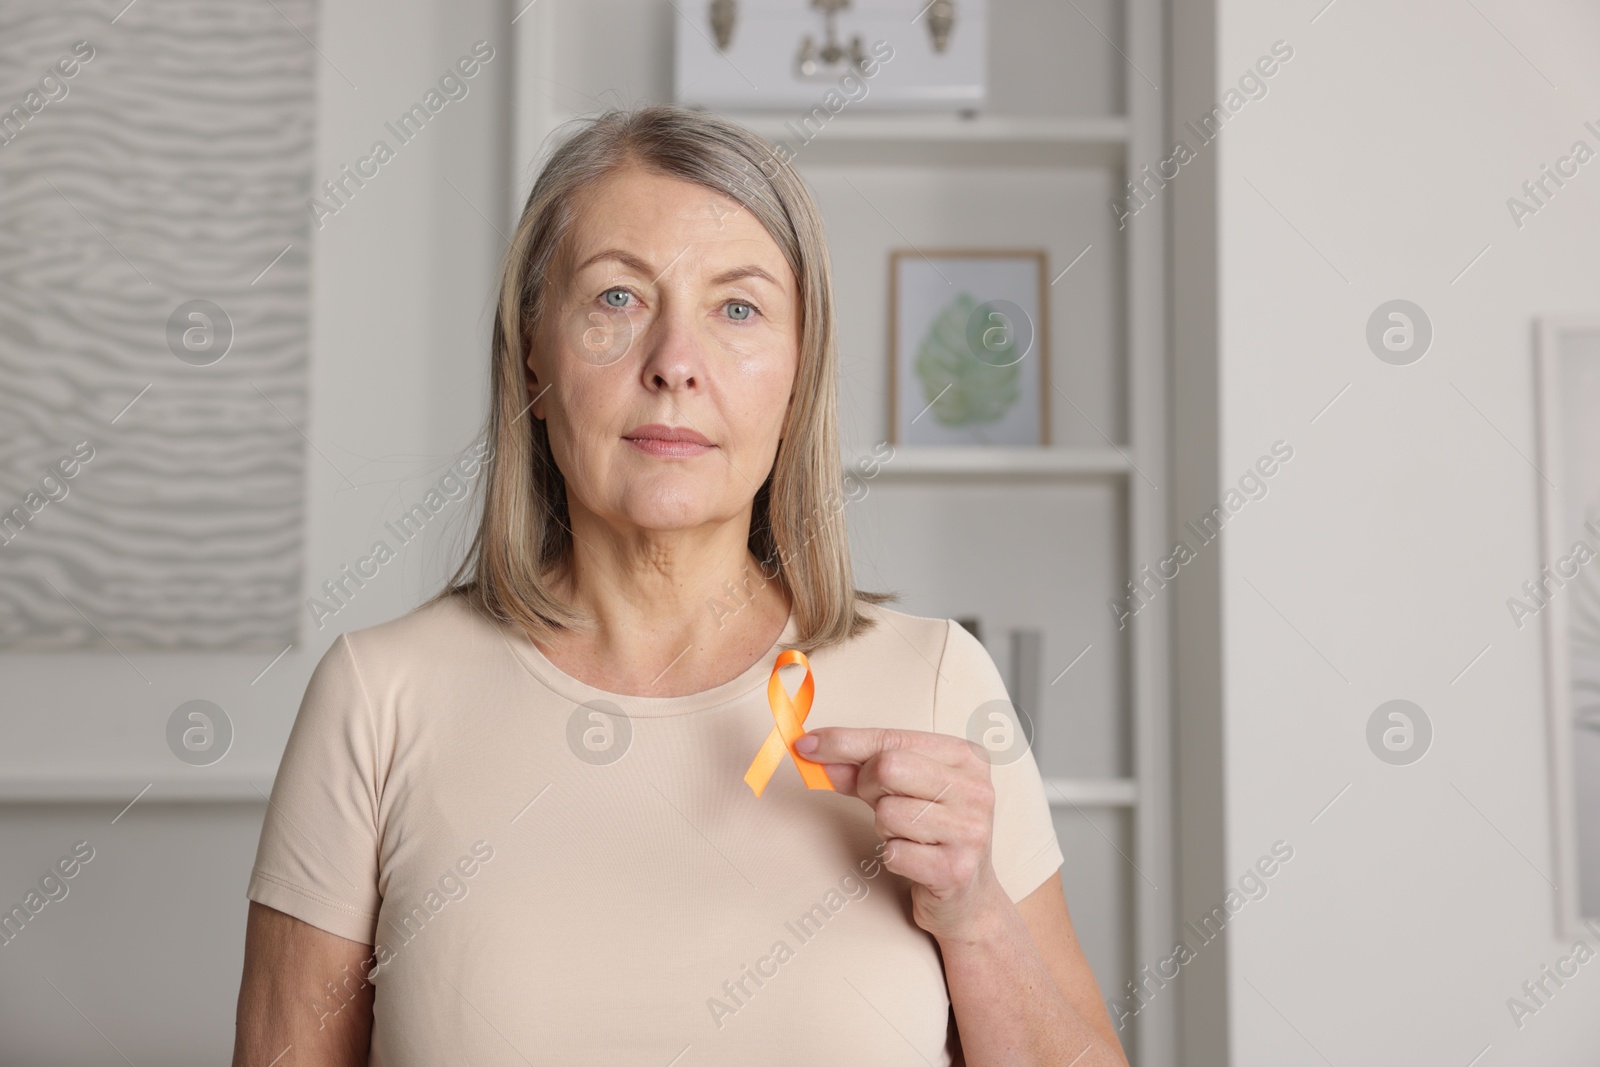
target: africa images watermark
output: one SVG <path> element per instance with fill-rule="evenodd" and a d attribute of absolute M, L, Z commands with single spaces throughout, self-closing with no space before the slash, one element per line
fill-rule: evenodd
<path fill-rule="evenodd" d="M 37 888 L 30 888 L 22 902 L 0 913 L 0 946 L 7 946 L 38 916 L 49 903 L 65 899 L 70 890 L 67 882 L 78 874 L 84 866 L 94 858 L 95 850 L 85 839 L 73 845 L 71 854 L 62 856 L 38 879 Z"/>
<path fill-rule="evenodd" d="M 1521 186 L 1522 197 L 1507 197 L 1506 204 L 1511 221 L 1518 231 L 1526 225 L 1526 219 L 1538 213 L 1567 182 L 1578 175 L 1582 166 L 1596 157 L 1596 149 L 1581 138 L 1574 141 L 1567 154 L 1557 158 L 1553 168 L 1548 164 L 1541 164 L 1540 173 L 1536 178 L 1524 181 Z M 1584 129 L 1600 140 L 1600 126 L 1592 120 L 1584 122 Z"/>
<path fill-rule="evenodd" d="M 1141 967 L 1136 978 L 1127 980 L 1127 995 L 1116 1001 L 1107 1000 L 1107 1008 L 1120 1033 L 1127 1021 L 1153 1002 L 1156 994 L 1179 976 L 1181 968 L 1197 958 L 1199 949 L 1219 938 L 1228 922 L 1249 903 L 1264 899 L 1269 893 L 1268 880 L 1293 858 L 1294 848 L 1281 839 L 1271 845 L 1270 855 L 1263 855 L 1237 879 L 1236 888 L 1230 888 L 1223 902 L 1202 917 L 1198 926 L 1186 920 L 1184 928 L 1197 939 L 1193 948 L 1186 939 L 1177 942 L 1169 956 L 1157 962 L 1152 973 L 1151 964 Z"/>
<path fill-rule="evenodd" d="M 1109 206 L 1119 230 L 1125 229 L 1127 221 L 1153 202 L 1157 193 L 1178 176 L 1182 167 L 1198 157 L 1199 150 L 1216 139 L 1225 123 L 1244 108 L 1248 102 L 1264 98 L 1269 92 L 1267 81 L 1294 56 L 1294 50 L 1285 40 L 1273 42 L 1269 55 L 1263 55 L 1239 77 L 1236 88 L 1230 88 L 1219 103 L 1197 121 L 1185 120 L 1184 125 L 1199 142 L 1192 148 L 1186 139 L 1179 138 L 1168 157 L 1155 164 L 1155 173 L 1147 163 L 1136 173 L 1140 177 L 1126 181 L 1127 196 L 1120 200 L 1111 199 Z"/>
<path fill-rule="evenodd" d="M 751 575 L 747 563 L 743 568 L 738 588 L 732 580 L 724 580 L 723 589 L 732 605 L 720 598 L 707 598 L 707 605 L 720 629 L 727 620 L 754 601 L 754 594 L 777 577 L 798 549 L 808 543 L 823 525 L 813 520 L 823 507 L 837 513 L 850 504 L 865 499 L 870 490 L 866 483 L 880 473 L 884 466 L 895 457 L 895 449 L 886 440 L 874 446 L 872 456 L 858 458 L 856 470 L 847 472 L 844 479 L 845 490 L 842 494 L 835 492 L 824 498 L 821 507 L 806 517 L 805 524 L 809 532 L 799 544 L 791 548 L 780 545 L 764 559 L 759 561 L 760 576 Z"/>
<path fill-rule="evenodd" d="M 744 964 L 738 977 L 722 982 L 722 993 L 726 1000 L 713 996 L 707 998 L 707 1008 L 717 1029 L 722 1029 L 727 1018 L 735 1015 L 753 999 L 754 994 L 780 973 L 780 967 L 796 957 L 796 950 L 780 937 L 772 945 L 767 953 L 757 958 L 753 967 Z M 813 940 L 849 902 L 861 900 L 868 895 L 871 887 L 852 871 L 847 871 L 839 880 L 837 887 L 829 887 L 818 902 L 792 920 L 786 920 L 783 925 L 801 947 Z M 880 840 L 875 849 L 875 855 L 859 862 L 862 877 L 870 881 L 883 871 L 883 851 L 888 843 Z"/>
<path fill-rule="evenodd" d="M 399 950 L 414 941 L 449 903 L 464 900 L 470 891 L 468 880 L 477 875 L 484 865 L 494 858 L 495 850 L 487 841 L 480 839 L 471 846 L 470 853 L 462 856 L 435 881 L 436 888 L 429 888 L 421 900 L 401 916 L 398 922 L 391 916 L 385 920 L 404 939 L 392 944 L 376 937 L 373 952 L 357 966 L 358 974 L 352 974 L 348 963 L 343 967 L 341 983 L 324 982 L 327 992 L 321 1004 L 311 1001 L 311 1007 L 318 1012 L 319 1029 L 325 1028 L 328 1016 L 337 1014 L 387 966 L 397 958 Z"/>
<path fill-rule="evenodd" d="M 88 40 L 80 40 L 71 45 L 71 54 L 60 58 L 40 77 L 36 89 L 30 89 L 24 96 L 21 103 L 0 112 L 0 145 L 8 145 L 19 136 L 33 118 L 43 112 L 48 105 L 65 99 L 71 90 L 68 81 L 80 72 L 82 64 L 87 64 L 96 57 L 96 51 Z"/>
<path fill-rule="evenodd" d="M 1522 996 L 1507 997 L 1506 1006 L 1517 1029 L 1521 1030 L 1526 1024 L 1526 1018 L 1540 1012 L 1567 982 L 1577 976 L 1581 967 L 1596 956 L 1596 950 L 1581 936 L 1573 944 L 1569 953 L 1558 958 L 1553 969 L 1549 964 L 1542 965 L 1538 977 L 1524 982 L 1521 988 Z M 1589 917 L 1582 921 L 1590 933 L 1600 937 L 1600 923 Z"/>
<path fill-rule="evenodd" d="M 1267 482 L 1294 454 L 1293 447 L 1280 440 L 1273 443 L 1270 455 L 1263 455 L 1238 480 L 1238 488 L 1229 489 L 1222 500 L 1199 519 L 1186 522 L 1185 526 L 1199 541 L 1199 548 L 1208 545 L 1219 536 L 1223 526 L 1249 502 L 1265 498 L 1269 490 Z M 1124 629 L 1129 619 L 1144 609 L 1167 584 L 1179 575 L 1181 567 L 1198 558 L 1199 550 L 1180 538 L 1167 558 L 1157 562 L 1153 573 L 1150 563 L 1140 567 L 1138 580 L 1127 580 L 1127 597 L 1108 599 L 1107 606 L 1117 621 L 1119 630 Z"/>
<path fill-rule="evenodd" d="M 38 489 L 27 492 L 21 503 L 0 514 L 0 547 L 10 544 L 51 502 L 59 503 L 71 492 L 67 482 L 79 474 L 82 466 L 94 458 L 95 450 L 90 441 L 84 440 L 74 445 L 70 454 L 62 456 L 38 481 Z"/>
<path fill-rule="evenodd" d="M 1526 619 L 1535 616 L 1553 601 L 1555 592 L 1577 577 L 1582 567 L 1600 555 L 1595 546 L 1582 538 L 1573 543 L 1568 554 L 1542 567 L 1538 578 L 1524 581 L 1521 589 L 1531 603 L 1526 602 L 1514 596 L 1507 598 L 1507 606 L 1516 629 L 1521 630 Z M 1589 519 L 1582 528 L 1600 540 L 1600 527 L 1595 519 Z"/>
<path fill-rule="evenodd" d="M 466 498 L 474 478 L 493 456 L 491 444 L 482 440 L 460 460 L 425 494 L 424 498 L 392 522 L 386 521 L 384 526 L 396 539 L 402 549 L 421 535 L 425 526 L 449 504 Z M 309 597 L 305 603 L 320 631 L 326 620 L 348 606 L 361 588 L 380 574 L 380 567 L 398 557 L 399 552 L 381 538 L 374 542 L 367 554 L 341 568 L 338 576 L 323 583 L 322 590 L 327 600 Z"/>
<path fill-rule="evenodd" d="M 423 129 L 432 117 L 440 113 L 449 102 L 463 100 L 471 90 L 468 81 L 480 72 L 481 66 L 494 58 L 495 50 L 485 40 L 474 42 L 471 55 L 462 57 L 438 79 L 437 87 L 430 87 L 420 103 L 415 103 L 393 122 L 385 122 L 385 127 L 395 138 L 399 147 L 409 144 Z M 326 199 L 308 198 L 307 207 L 318 231 L 324 227 L 326 218 L 340 212 L 366 183 L 378 175 L 381 167 L 396 158 L 398 150 L 380 138 L 374 142 L 368 155 L 358 158 L 353 169 L 347 164 L 340 164 L 341 177 L 325 180 L 321 187 Z"/>
<path fill-rule="evenodd" d="M 800 117 L 798 127 L 793 120 L 786 120 L 784 125 L 798 135 L 799 147 L 803 148 L 818 136 L 827 123 L 850 103 L 864 99 L 870 91 L 869 80 L 876 76 L 882 66 L 894 58 L 894 49 L 887 41 L 879 40 L 869 48 L 873 58 L 862 62 L 860 77 L 852 70 L 839 77 L 837 88 L 830 88 L 819 102 Z M 780 140 L 773 143 L 773 153 L 758 165 L 768 180 L 797 155 L 799 150 Z M 754 181 L 746 174 L 746 184 Z"/>

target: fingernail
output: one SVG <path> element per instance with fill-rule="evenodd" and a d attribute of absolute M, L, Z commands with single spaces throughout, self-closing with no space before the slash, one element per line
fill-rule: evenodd
<path fill-rule="evenodd" d="M 795 742 L 795 746 L 798 751 L 809 753 L 815 750 L 818 744 L 818 738 L 810 734 L 805 734 Z"/>

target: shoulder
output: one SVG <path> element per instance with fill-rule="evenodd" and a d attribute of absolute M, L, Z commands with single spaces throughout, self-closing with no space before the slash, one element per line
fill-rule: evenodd
<path fill-rule="evenodd" d="M 963 626 L 951 618 L 918 615 L 858 599 L 856 603 L 857 611 L 872 623 L 869 628 L 837 646 L 840 650 L 885 663 L 908 658 L 922 664 L 937 675 L 948 666 L 964 673 L 987 665 L 992 669 L 994 664 L 984 645 Z"/>
<path fill-rule="evenodd" d="M 951 619 L 913 614 L 857 598 L 855 602 L 856 612 L 870 624 L 862 631 L 833 647 L 838 652 L 864 657 L 889 657 L 893 660 L 902 656 L 911 656 L 923 661 L 932 660 L 935 664 L 943 654 L 952 628 L 958 628 Z"/>
<path fill-rule="evenodd" d="M 916 694 L 916 701 L 930 707 L 935 731 L 965 734 L 972 718 L 1010 704 L 1008 687 L 1000 670 L 985 645 L 955 619 L 920 616 L 858 601 L 859 610 L 876 620 L 876 626 L 847 643 L 860 643 L 856 653 L 862 674 L 883 678 L 885 684 L 907 687 Z"/>
<path fill-rule="evenodd" d="M 873 624 L 853 637 L 819 651 L 811 660 L 817 665 L 819 686 L 826 682 L 835 692 L 846 691 L 857 705 L 876 709 L 874 715 L 904 718 L 908 727 L 951 731 L 950 723 L 963 722 L 973 708 L 1005 695 L 1006 690 L 998 670 L 982 643 L 954 619 L 919 615 L 857 600 L 857 610 Z"/>
<path fill-rule="evenodd" d="M 502 632 L 497 624 L 472 608 L 459 593 L 424 603 L 402 615 L 376 624 L 347 631 L 329 648 L 327 656 L 338 654 L 341 643 L 367 683 L 389 682 L 419 675 L 433 675 L 449 668 L 472 669 L 502 652 Z"/>

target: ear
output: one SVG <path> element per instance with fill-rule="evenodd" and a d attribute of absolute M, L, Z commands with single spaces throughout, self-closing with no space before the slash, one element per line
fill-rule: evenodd
<path fill-rule="evenodd" d="M 790 397 L 786 406 L 783 425 L 784 429 L 780 433 L 780 442 L 794 417 L 795 409 L 799 395 L 798 389 L 791 389 Z"/>
<path fill-rule="evenodd" d="M 532 417 L 542 421 L 545 417 L 542 413 L 542 398 L 547 388 L 539 381 L 532 357 L 532 347 L 529 346 L 528 353 L 523 362 L 525 370 L 525 379 L 528 393 L 529 411 Z"/>

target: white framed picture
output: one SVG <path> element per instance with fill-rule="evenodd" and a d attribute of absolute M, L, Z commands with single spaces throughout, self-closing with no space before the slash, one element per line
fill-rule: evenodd
<path fill-rule="evenodd" d="M 1507 605 L 1520 630 L 1534 613 L 1542 616 L 1544 625 L 1555 843 L 1558 921 L 1561 933 L 1576 936 L 1583 920 L 1600 918 L 1600 319 L 1546 319 L 1539 323 L 1536 354 L 1540 457 L 1542 566 L 1539 576 L 1524 585 L 1522 597 L 1511 598 Z"/>
<path fill-rule="evenodd" d="M 936 446 L 1040 446 L 1049 444 L 1049 358 L 1045 251 L 1033 249 L 890 250 L 890 443 Z"/>
<path fill-rule="evenodd" d="M 893 0 L 712 0 L 680 7 L 674 20 L 674 97 L 678 102 L 720 110 L 789 112 L 799 126 L 819 129 L 840 112 L 979 112 L 987 96 L 988 0 L 920 3 Z"/>

